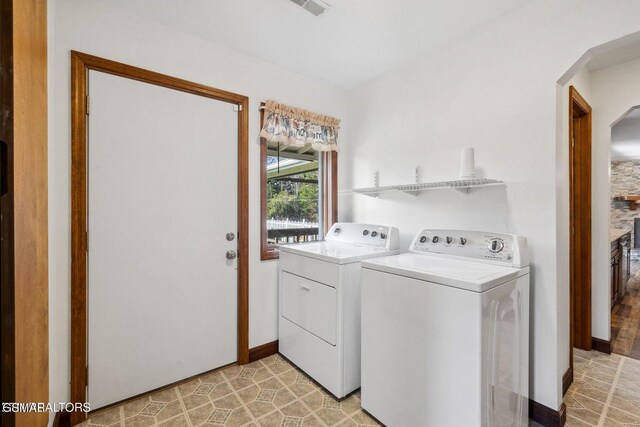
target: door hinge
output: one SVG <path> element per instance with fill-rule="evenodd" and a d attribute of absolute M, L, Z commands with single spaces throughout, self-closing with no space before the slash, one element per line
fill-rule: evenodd
<path fill-rule="evenodd" d="M 235 104 L 233 107 L 233 111 L 235 112 L 239 112 L 242 111 L 242 105 L 240 104 Z"/>
<path fill-rule="evenodd" d="M 85 98 L 86 115 L 89 115 L 90 113 L 90 99 L 88 94 Z"/>

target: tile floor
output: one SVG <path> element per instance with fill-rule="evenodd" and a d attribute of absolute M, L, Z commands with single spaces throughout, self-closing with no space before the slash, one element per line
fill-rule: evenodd
<path fill-rule="evenodd" d="M 627 284 L 627 288 L 624 296 L 621 302 L 613 307 L 612 312 L 612 344 L 613 352 L 640 360 L 640 264 L 637 262 L 632 262 L 632 274 Z"/>
<path fill-rule="evenodd" d="M 613 354 L 609 355 L 595 351 L 587 352 L 582 350 L 574 349 L 574 381 L 564 398 L 567 409 L 567 427 L 613 427 L 640 426 L 640 361 L 626 357 Z"/>
<path fill-rule="evenodd" d="M 280 355 L 274 355 L 248 365 L 240 366 L 234 365 L 168 389 L 140 398 L 117 407 L 94 413 L 79 426 L 137 427 L 156 426 L 194 427 L 199 426 L 253 426 L 272 427 L 337 426 L 343 427 L 376 426 L 380 425 L 361 410 L 359 391 L 338 402 Z M 567 408 L 567 427 L 615 427 L 640 426 L 640 361 L 617 355 L 608 355 L 594 351 L 588 352 L 575 349 L 574 354 L 574 382 L 564 398 Z M 532 427 L 541 427 L 536 423 L 532 423 Z"/>
<path fill-rule="evenodd" d="M 347 427 L 380 425 L 361 410 L 359 391 L 340 401 L 336 400 L 281 356 L 275 355 L 243 366 L 234 365 L 202 376 L 194 380 L 91 415 L 81 426 L 137 427 L 158 426 L 194 427 L 199 426 L 250 426 L 277 427 L 336 426 Z"/>

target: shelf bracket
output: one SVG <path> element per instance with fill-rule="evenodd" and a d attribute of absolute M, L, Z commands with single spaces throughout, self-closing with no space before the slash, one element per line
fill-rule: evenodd
<path fill-rule="evenodd" d="M 465 194 L 469 194 L 471 192 L 471 188 L 469 187 L 462 187 L 460 188 L 455 188 L 456 190 L 461 192 Z"/>

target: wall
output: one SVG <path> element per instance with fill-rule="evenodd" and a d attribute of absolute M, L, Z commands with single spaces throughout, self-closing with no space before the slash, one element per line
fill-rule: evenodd
<path fill-rule="evenodd" d="M 598 338 L 610 340 L 610 248 L 608 235 L 610 222 L 609 216 L 611 200 L 610 178 L 611 174 L 611 126 L 616 122 L 632 107 L 640 104 L 640 59 L 616 65 L 596 70 L 590 73 L 591 97 L 587 100 L 593 108 L 592 131 L 592 174 L 593 242 L 593 272 L 592 281 L 593 285 L 592 312 L 592 335 Z"/>
<path fill-rule="evenodd" d="M 617 160 L 640 159 L 640 110 L 635 109 L 631 114 L 613 126 L 611 130 L 611 154 L 612 160 Z"/>
<path fill-rule="evenodd" d="M 610 220 L 611 228 L 622 228 L 634 230 L 634 218 L 640 218 L 640 211 L 629 209 L 629 203 L 624 201 L 617 201 L 613 198 L 617 196 L 636 195 L 640 194 L 640 160 L 615 160 L 611 162 L 611 209 Z M 632 240 L 632 249 L 634 242 L 634 236 L 632 232 L 631 238 Z"/>
<path fill-rule="evenodd" d="M 343 91 L 327 84 L 289 72 L 230 50 L 143 19 L 102 2 L 91 0 L 56 0 L 53 25 L 55 26 L 50 67 L 53 76 L 52 127 L 49 158 L 50 224 L 50 265 L 51 401 L 65 401 L 69 398 L 70 258 L 70 49 L 88 53 L 250 96 L 249 139 L 250 143 L 249 204 L 253 207 L 259 206 L 259 103 L 267 99 L 274 99 L 285 103 L 342 118 L 346 116 L 346 96 Z M 259 209 L 250 210 L 250 323 L 249 340 L 252 347 L 277 339 L 277 302 L 276 261 L 261 262 L 259 250 Z M 341 141 L 347 141 L 346 121 L 341 131 Z"/>
<path fill-rule="evenodd" d="M 543 405 L 557 409 L 561 403 L 561 378 L 568 365 L 568 263 L 558 264 L 568 251 L 567 227 L 568 207 L 559 205 L 558 196 L 568 193 L 568 162 L 559 162 L 558 153 L 567 149 L 562 139 L 562 117 L 567 108 L 558 101 L 558 79 L 589 48 L 639 30 L 640 4 L 632 1 L 610 2 L 574 0 L 559 2 L 545 0 L 536 2 L 501 18 L 466 36 L 435 56 L 417 61 L 359 87 L 352 92 L 349 113 L 350 138 L 342 188 L 372 186 L 374 171 L 380 170 L 380 185 L 412 182 L 414 166 L 422 166 L 423 181 L 456 178 L 458 170 L 460 148 L 475 146 L 477 164 L 483 176 L 504 180 L 507 186 L 477 190 L 468 195 L 453 191 L 428 192 L 416 197 L 403 194 L 384 195 L 377 199 L 354 194 L 352 201 L 353 220 L 386 223 L 400 227 L 403 247 L 420 227 L 449 227 L 505 231 L 528 236 L 532 269 L 531 292 L 531 397 Z"/>
<path fill-rule="evenodd" d="M 568 176 L 569 154 L 569 119 L 568 115 L 569 97 L 569 87 L 574 86 L 583 97 L 590 98 L 591 93 L 590 74 L 587 68 L 583 67 L 566 84 L 557 86 L 556 93 L 556 98 L 559 103 L 556 108 L 560 118 L 560 124 L 557 128 L 556 140 L 561 142 L 556 147 L 556 169 L 562 172 L 557 175 L 556 204 L 556 243 L 558 248 L 566 248 L 566 250 L 558 250 L 556 254 L 556 266 L 569 266 L 570 260 L 569 244 L 570 240 L 570 218 L 569 214 L 570 196 Z M 559 288 L 557 305 L 560 308 L 557 313 L 558 317 L 558 325 L 569 325 L 570 319 L 570 291 L 568 286 Z M 567 329 L 567 339 L 558 340 L 558 372 L 564 372 L 569 366 L 568 356 L 570 347 L 570 341 Z M 557 268 L 557 283 L 569 283 L 570 277 L 569 268 Z"/>

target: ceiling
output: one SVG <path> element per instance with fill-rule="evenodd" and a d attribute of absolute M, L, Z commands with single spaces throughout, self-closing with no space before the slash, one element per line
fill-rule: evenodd
<path fill-rule="evenodd" d="M 333 7 L 317 18 L 288 0 L 102 0 L 110 4 L 116 4 L 142 16 L 304 75 L 324 80 L 341 87 L 352 87 L 378 76 L 406 62 L 426 56 L 476 28 L 499 16 L 533 1 L 529 0 L 486 0 L 480 1 L 458 0 L 326 0 Z"/>
<path fill-rule="evenodd" d="M 611 156 L 612 160 L 635 160 L 640 159 L 640 107 L 633 107 L 625 117 L 621 119 L 612 127 L 611 136 Z"/>
<path fill-rule="evenodd" d="M 587 67 L 590 71 L 592 71 L 616 65 L 640 58 L 640 42 L 634 41 L 619 47 L 599 53 L 588 62 Z"/>

